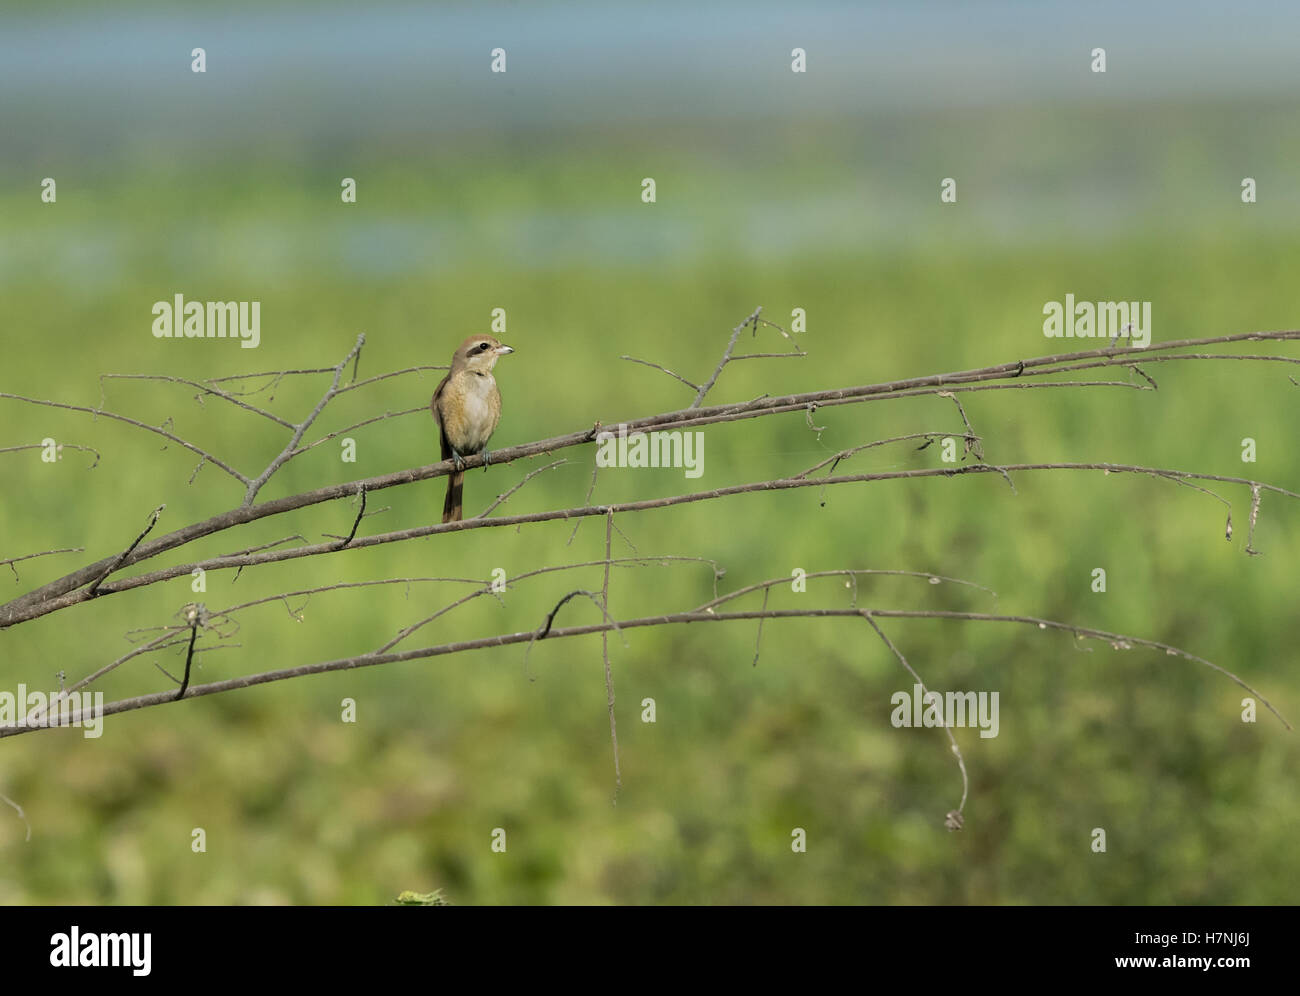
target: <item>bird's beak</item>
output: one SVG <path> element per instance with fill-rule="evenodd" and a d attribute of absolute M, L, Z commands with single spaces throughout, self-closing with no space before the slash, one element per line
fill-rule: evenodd
<path fill-rule="evenodd" d="M 514 352 L 513 348 L 506 345 L 502 344 L 497 346 L 494 352 L 499 355 L 509 354 Z"/>

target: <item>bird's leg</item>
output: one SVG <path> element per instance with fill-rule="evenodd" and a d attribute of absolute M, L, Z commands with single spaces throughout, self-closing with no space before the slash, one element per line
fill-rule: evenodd
<path fill-rule="evenodd" d="M 488 467 L 490 460 L 490 452 L 486 445 L 485 445 L 483 449 L 484 470 L 486 471 Z"/>
<path fill-rule="evenodd" d="M 460 472 L 464 470 L 464 460 L 460 453 L 453 448 L 451 451 L 454 466 L 456 471 Z"/>

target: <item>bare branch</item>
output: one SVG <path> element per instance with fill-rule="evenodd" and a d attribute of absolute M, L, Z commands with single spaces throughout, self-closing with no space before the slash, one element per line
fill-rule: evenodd
<path fill-rule="evenodd" d="M 292 437 L 278 456 L 273 459 L 257 478 L 247 481 L 247 488 L 243 506 L 250 507 L 257 494 L 277 470 L 293 457 L 304 434 L 339 391 L 339 384 L 344 370 L 351 361 L 359 362 L 359 354 L 365 342 L 365 335 L 360 333 L 353 348 L 333 370 L 333 378 L 330 386 L 315 407 L 304 420 L 293 427 Z"/>
<path fill-rule="evenodd" d="M 1125 364 L 1132 372 L 1137 374 L 1145 380 L 1152 390 L 1158 389 L 1158 383 L 1135 363 Z"/>
<path fill-rule="evenodd" d="M 208 384 L 224 383 L 230 381 L 242 381 L 266 377 L 272 379 L 265 385 L 245 391 L 235 391 L 230 393 L 245 396 L 255 395 L 274 387 L 283 379 L 288 376 L 309 375 L 332 372 L 335 367 L 323 367 L 292 370 L 258 372 L 241 374 L 236 374 L 206 379 Z"/>
<path fill-rule="evenodd" d="M 127 653 L 63 690 L 57 698 L 49 703 L 46 710 L 35 710 L 37 719 L 50 709 L 57 705 L 69 695 L 94 682 L 129 660 L 154 650 L 164 649 L 176 642 L 175 637 L 182 627 L 167 627 L 164 632 L 152 640 L 133 649 Z"/>
<path fill-rule="evenodd" d="M 825 466 L 831 465 L 831 474 L 840 462 L 849 457 L 863 451 L 881 446 L 899 442 L 921 439 L 927 440 L 927 445 L 936 440 L 947 438 L 956 434 L 946 431 L 926 431 L 906 434 L 873 441 L 840 451 L 804 470 L 792 475 L 792 479 L 802 479 Z"/>
<path fill-rule="evenodd" d="M 354 381 L 340 388 L 335 392 L 336 396 L 389 379 L 411 373 L 422 373 L 426 371 L 441 371 L 449 369 L 447 365 L 418 365 L 376 375 L 359 381 Z M 324 372 L 328 372 L 331 368 L 327 368 Z"/>
<path fill-rule="evenodd" d="M 854 581 L 861 576 L 895 576 L 925 579 L 933 585 L 948 583 L 974 588 L 988 594 L 996 601 L 998 597 L 997 592 L 971 581 L 927 572 L 891 569 L 834 569 L 825 571 L 807 572 L 802 576 L 806 580 L 827 577 L 846 577 Z M 791 583 L 791 577 L 783 577 L 759 582 L 720 596 L 716 595 L 713 599 L 696 607 L 692 612 L 706 612 L 756 591 L 766 591 L 773 587 Z"/>
<path fill-rule="evenodd" d="M 428 411 L 428 404 L 414 407 L 395 412 L 388 412 L 359 421 L 341 429 L 329 433 L 307 444 L 298 447 L 290 453 L 288 459 L 295 457 L 329 441 L 361 427 L 382 421 Z"/>
<path fill-rule="evenodd" d="M 621 359 L 657 369 L 698 392 L 690 408 L 698 408 L 719 377 L 723 369 L 729 362 L 746 359 L 802 357 L 806 355 L 782 327 L 759 317 L 761 306 L 733 330 L 727 346 L 721 359 L 711 378 L 703 385 L 696 384 L 672 370 L 660 364 L 624 354 Z M 776 329 L 784 337 L 791 342 L 792 350 L 784 353 L 768 352 L 733 355 L 736 342 L 742 330 L 746 327 L 752 327 L 755 333 L 759 324 Z"/>
<path fill-rule="evenodd" d="M 293 534 L 272 542 L 251 547 L 228 554 L 228 556 L 236 556 L 253 553 L 272 548 L 293 540 L 297 540 L 306 543 L 306 538 L 300 534 Z"/>
<path fill-rule="evenodd" d="M 730 357 L 730 362 L 734 362 L 742 360 L 766 358 L 805 358 L 807 354 L 801 350 L 787 352 L 774 352 L 739 354 Z"/>
<path fill-rule="evenodd" d="M 1038 617 L 930 610 L 913 610 L 817 608 L 794 610 L 742 611 L 728 613 L 682 612 L 561 628 L 545 628 L 545 637 L 552 640 L 665 625 L 771 619 L 820 618 L 862 618 L 866 612 L 874 619 L 936 619 L 975 622 L 1002 622 L 1070 632 L 1078 639 L 1094 639 L 1107 642 L 1118 651 L 1140 646 L 1206 666 L 1231 680 L 1265 705 L 1289 731 L 1293 728 L 1268 699 L 1232 672 L 1208 660 L 1168 644 Z M 533 643 L 539 639 L 544 629 L 540 629 L 485 637 L 395 653 L 369 653 L 358 656 L 300 665 L 226 679 L 189 688 L 187 698 L 196 698 L 308 675 L 445 656 L 474 650 Z M 176 699 L 174 690 L 121 699 L 104 705 L 101 715 L 106 716 L 164 704 Z M 0 738 L 24 734 L 49 727 L 22 725 L 0 727 Z M 572 592 L 563 601 L 582 593 L 598 603 L 597 597 L 589 592 Z M 80 713 L 74 712 L 67 720 L 74 724 L 80 721 Z M 553 621 L 553 612 L 546 625 Z"/>
<path fill-rule="evenodd" d="M 1266 483 L 1239 478 L 1141 466 L 1100 463 L 1045 463 L 998 465 L 982 464 L 870 473 L 810 479 L 786 478 L 753 482 L 705 491 L 645 500 L 434 524 L 358 538 L 345 549 L 355 550 L 437 534 L 479 528 L 493 528 L 594 516 L 672 507 L 736 495 L 845 484 L 991 473 L 1006 477 L 1012 472 L 1077 470 L 1136 474 L 1168 479 L 1209 480 L 1253 486 L 1291 498 L 1300 498 L 1300 494 Z M 100 594 L 117 593 L 175 578 L 199 568 L 210 571 L 284 561 L 340 551 L 333 542 L 239 556 L 224 556 L 165 568 L 102 585 Z M 61 595 L 35 596 L 60 583 L 56 582 L 0 607 L 0 629 L 78 604 L 91 596 L 78 589 Z"/>
<path fill-rule="evenodd" d="M 463 580 L 482 586 L 477 590 L 467 594 L 415 623 L 404 628 L 392 639 L 377 649 L 374 653 L 385 653 L 412 634 L 452 610 L 477 598 L 493 593 L 492 583 L 471 579 L 426 579 L 431 580 Z M 663 566 L 671 562 L 683 561 L 709 564 L 713 570 L 715 595 L 717 587 L 717 578 L 726 572 L 719 570 L 716 561 L 702 557 L 674 555 L 616 558 L 607 561 L 614 566 L 646 565 L 658 563 Z M 580 563 L 557 565 L 534 569 L 506 579 L 507 586 L 545 574 L 603 565 L 605 561 L 589 561 Z"/>
<path fill-rule="evenodd" d="M 821 406 L 887 399 L 944 391 L 991 389 L 1028 386 L 1020 384 L 982 384 L 974 382 L 1053 374 L 1063 369 L 1108 365 L 1117 356 L 1132 356 L 1127 352 L 1110 348 L 1025 360 L 950 374 L 935 375 L 888 383 L 778 397 L 762 397 L 743 404 L 686 409 L 622 423 L 632 432 L 667 426 L 682 428 L 807 409 L 810 404 Z M 368 492 L 442 476 L 452 471 L 450 460 L 374 478 L 329 486 L 255 505 L 246 504 L 143 545 L 126 563 L 148 559 L 212 533 L 335 498 L 351 496 L 362 483 Z M 0 607 L 0 629 L 78 601 L 71 593 L 94 580 L 109 562 L 101 561 L 82 568 Z M 503 463 L 593 441 L 601 429 L 599 421 L 588 430 L 496 451 L 494 462 Z M 1300 338 L 1300 330 L 1251 333 L 1154 344 L 1144 351 L 1143 362 L 1152 362 L 1156 352 L 1210 344 L 1247 341 L 1288 341 Z M 552 518 L 579 518 L 584 515 L 604 514 L 603 506 L 553 513 Z M 797 482 L 783 481 L 751 486 L 753 490 L 798 486 Z M 483 526 L 483 520 L 469 520 L 449 526 L 467 528 Z M 973 472 L 973 467 L 925 472 L 920 474 Z M 471 456 L 464 461 L 469 470 L 479 465 L 482 456 Z M 1007 468 L 985 466 L 980 469 L 1006 475 Z M 491 524 L 516 523 L 516 519 L 491 519 Z M 1037 470 L 1049 465 L 1023 465 Z M 615 511 L 631 510 L 627 505 L 616 507 Z M 699 495 L 681 500 L 701 500 Z M 1210 353 L 1203 358 L 1221 358 Z"/>
<path fill-rule="evenodd" d="M 976 434 L 965 410 L 955 392 L 941 392 L 938 396 L 952 400 L 967 430 L 965 438 L 965 452 L 972 454 L 981 462 L 984 458 L 980 437 Z"/>
<path fill-rule="evenodd" d="M 532 478 L 545 471 L 560 466 L 568 461 L 561 459 L 542 467 L 532 470 L 522 479 L 507 491 L 497 497 L 495 501 L 474 518 L 484 518 L 501 505 L 528 483 Z"/>
<path fill-rule="evenodd" d="M 627 355 L 622 355 L 620 359 L 648 366 L 659 370 L 678 380 L 687 386 L 698 391 L 700 386 L 669 369 L 659 364 Z"/>
<path fill-rule="evenodd" d="M 129 424 L 160 436 L 189 450 L 215 465 L 242 483 L 249 484 L 249 479 L 218 458 L 175 434 L 159 426 L 153 426 L 135 419 L 104 410 L 60 402 L 36 399 L 0 391 L 0 399 L 7 399 L 35 405 L 85 413 Z"/>
<path fill-rule="evenodd" d="M 761 308 L 761 304 L 739 325 L 733 329 L 723 355 L 713 373 L 707 381 L 699 387 L 697 395 L 690 407 L 694 409 L 700 408 L 704 398 L 712 388 L 725 367 L 730 360 L 740 333 L 746 327 L 752 325 L 756 331 Z"/>
<path fill-rule="evenodd" d="M 177 376 L 153 374 L 110 374 L 100 374 L 101 394 L 101 409 L 106 403 L 103 383 L 105 379 L 115 379 L 157 381 L 182 384 L 194 388 L 202 392 L 194 397 L 201 405 L 204 396 L 209 394 L 227 401 L 243 409 L 263 417 L 284 427 L 292 429 L 294 424 L 269 411 L 242 401 L 235 395 L 212 386 L 211 382 L 205 384 Z"/>
<path fill-rule="evenodd" d="M 95 458 L 93 462 L 87 469 L 94 469 L 100 461 L 101 455 L 97 449 L 85 445 L 65 443 L 56 443 L 56 449 L 61 450 L 66 448 L 93 453 Z M 41 443 L 36 443 L 0 448 L 0 453 L 16 452 L 34 449 L 45 449 L 45 445 Z"/>

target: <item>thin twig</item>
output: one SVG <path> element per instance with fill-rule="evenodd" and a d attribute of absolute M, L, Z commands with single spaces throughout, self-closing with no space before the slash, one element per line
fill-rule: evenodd
<path fill-rule="evenodd" d="M 86 590 L 86 598 L 95 597 L 103 581 L 117 569 L 155 526 L 161 513 L 167 505 L 163 504 L 154 509 L 147 526 L 123 552 L 119 554 L 97 579 Z"/>
<path fill-rule="evenodd" d="M 237 556 L 259 552 L 263 550 L 270 549 L 290 541 L 295 540 L 302 542 L 307 542 L 305 537 L 300 534 L 293 534 L 271 542 L 251 547 L 228 554 L 225 556 Z"/>
<path fill-rule="evenodd" d="M 133 649 L 127 653 L 63 690 L 57 698 L 49 703 L 46 710 L 33 710 L 38 720 L 43 712 L 47 712 L 71 694 L 92 683 L 131 659 L 151 651 L 164 649 L 180 641 L 175 639 L 182 627 L 167 627 L 164 632 L 152 640 Z"/>
<path fill-rule="evenodd" d="M 755 650 L 752 662 L 752 666 L 756 667 L 759 661 L 761 645 L 761 640 L 765 616 L 760 616 L 755 640 Z M 770 588 L 764 588 L 763 593 L 763 600 L 761 611 L 766 612 L 771 590 Z"/>
<path fill-rule="evenodd" d="M 616 779 L 614 802 L 615 806 L 622 786 L 620 759 L 617 735 L 615 711 L 615 693 L 608 647 L 608 631 L 603 631 L 601 635 L 602 655 L 607 695 L 608 715 Z M 606 618 L 610 618 L 608 602 L 611 558 L 612 554 L 611 548 L 613 527 L 613 513 L 609 512 L 606 522 L 604 574 L 601 595 L 602 610 Z"/>
<path fill-rule="evenodd" d="M 1245 552 L 1250 555 L 1260 555 L 1261 551 L 1254 549 L 1253 545 L 1255 532 L 1261 500 L 1261 489 L 1259 485 L 1252 485 L 1252 498 L 1248 524 L 1248 534 Z"/>
<path fill-rule="evenodd" d="M 17 812 L 19 817 L 25 825 L 26 831 L 25 842 L 31 842 L 32 830 L 31 825 L 22 807 L 15 801 L 3 793 L 0 793 L 0 800 L 12 807 Z"/>
<path fill-rule="evenodd" d="M 982 461 L 984 457 L 981 442 L 981 437 L 977 435 L 960 400 L 954 392 L 941 392 L 938 397 L 945 397 L 953 401 L 966 428 L 967 432 L 965 438 L 965 452 L 974 454 L 977 459 Z"/>
<path fill-rule="evenodd" d="M 328 404 L 339 392 L 340 381 L 344 370 L 351 361 L 359 361 L 359 354 L 365 342 L 365 335 L 360 333 L 352 349 L 337 366 L 333 368 L 333 378 L 330 386 L 313 409 L 304 420 L 294 426 L 291 438 L 279 455 L 274 458 L 257 478 L 248 481 L 243 505 L 249 507 L 258 493 L 276 471 L 295 455 L 303 436 Z"/>
<path fill-rule="evenodd" d="M 388 412 L 359 421 L 343 428 L 329 433 L 307 444 L 300 446 L 293 450 L 289 457 L 291 459 L 331 440 L 362 427 L 382 421 L 403 417 L 411 414 L 427 412 L 429 409 L 427 404 L 395 412 Z M 342 389 L 335 394 L 342 393 Z"/>
<path fill-rule="evenodd" d="M 359 490 L 360 506 L 349 533 L 346 538 L 342 539 L 337 548 L 341 550 L 349 545 L 355 537 L 359 525 L 365 513 L 366 505 L 366 492 L 363 485 Z"/>
<path fill-rule="evenodd" d="M 56 443 L 56 449 L 61 450 L 66 448 L 93 453 L 95 458 L 93 462 L 87 469 L 94 469 L 98 464 L 101 458 L 100 452 L 96 449 L 86 445 L 66 443 Z M 46 447 L 44 443 L 35 443 L 1 448 L 0 453 L 24 451 L 34 449 L 44 450 Z"/>
<path fill-rule="evenodd" d="M 963 786 L 961 800 L 956 810 L 951 810 L 946 814 L 945 825 L 950 830 L 962 829 L 963 823 L 963 812 L 969 789 L 969 780 L 963 757 L 954 735 L 946 723 L 943 727 L 960 770 Z M 862 616 L 922 689 L 923 695 L 928 694 L 928 690 L 920 676 L 910 664 L 901 652 L 873 619 L 871 611 L 863 610 Z"/>
<path fill-rule="evenodd" d="M 185 664 L 184 676 L 179 689 L 175 697 L 177 701 L 184 698 L 190 682 L 192 662 L 199 623 L 200 612 L 195 612 L 194 617 L 191 621 L 190 628 L 190 635 Z"/>
<path fill-rule="evenodd" d="M 419 365 L 398 370 L 385 372 L 359 381 L 354 381 L 339 388 L 335 395 L 342 394 L 365 387 L 378 382 L 411 373 L 422 373 L 428 371 L 443 371 L 448 369 L 448 365 Z M 329 372 L 330 367 L 321 372 Z"/>
<path fill-rule="evenodd" d="M 807 572 L 802 575 L 804 581 L 826 577 L 847 577 L 855 583 L 858 576 L 895 576 L 925 579 L 933 585 L 947 583 L 973 588 L 988 594 L 996 601 L 998 596 L 996 591 L 968 580 L 928 572 L 892 569 L 833 569 L 823 571 Z M 721 596 L 715 594 L 714 598 L 694 608 L 694 612 L 710 611 L 718 606 L 736 600 L 756 591 L 765 591 L 777 586 L 791 583 L 791 576 L 767 580 L 746 586 Z"/>
<path fill-rule="evenodd" d="M 591 479 L 583 503 L 585 505 L 589 505 L 596 485 L 599 465 L 593 460 Z M 579 518 L 575 522 L 566 545 L 567 546 L 571 545 L 576 536 L 578 531 L 584 520 Z"/>
<path fill-rule="evenodd" d="M 248 484 L 248 478 L 217 457 L 169 431 L 159 426 L 154 426 L 135 419 L 102 409 L 32 398 L 6 392 L 0 392 L 0 399 L 14 400 L 34 405 L 91 414 L 97 418 L 104 417 L 140 428 L 160 436 L 187 449 L 205 459 L 242 483 Z"/>
<path fill-rule="evenodd" d="M 648 366 L 659 370 L 678 380 L 687 386 L 698 391 L 700 386 L 671 370 L 659 364 L 642 359 L 627 355 L 622 355 L 620 359 Z"/>
<path fill-rule="evenodd" d="M 491 582 L 472 581 L 483 586 L 442 607 L 435 612 L 404 628 L 392 639 L 373 652 L 385 653 L 427 624 L 432 622 L 454 609 L 475 599 L 493 593 Z M 670 562 L 683 561 L 709 563 L 713 570 L 715 595 L 717 588 L 716 579 L 722 574 L 716 562 L 708 558 L 678 555 L 641 556 L 609 560 L 612 565 L 619 566 L 636 564 L 640 565 L 656 563 L 663 565 Z M 507 579 L 504 583 L 508 586 L 540 575 L 601 565 L 602 561 L 587 562 L 549 566 L 528 571 Z"/>
<path fill-rule="evenodd" d="M 730 357 L 730 362 L 734 362 L 742 360 L 766 358 L 804 358 L 807 354 L 801 351 L 781 352 L 751 353 L 747 354 L 737 354 Z"/>
<path fill-rule="evenodd" d="M 105 379 L 114 379 L 158 381 L 183 384 L 197 389 L 202 393 L 195 398 L 201 402 L 203 395 L 209 394 L 227 401 L 243 409 L 258 415 L 287 428 L 293 428 L 293 423 L 262 408 L 246 403 L 233 394 L 212 386 L 211 382 L 205 384 L 177 376 L 154 374 L 110 374 L 100 374 L 101 394 L 101 409 L 106 402 L 103 383 Z"/>
<path fill-rule="evenodd" d="M 206 382 L 210 384 L 223 383 L 229 381 L 241 381 L 265 377 L 274 378 L 267 384 L 262 387 L 243 392 L 231 392 L 249 396 L 260 393 L 276 385 L 279 381 L 288 376 L 309 375 L 332 372 L 333 367 L 294 369 L 289 370 L 258 372 L 228 375 L 220 377 L 208 378 Z"/>
<path fill-rule="evenodd" d="M 829 464 L 832 472 L 839 463 L 851 456 L 866 450 L 894 443 L 919 439 L 926 439 L 927 443 L 953 436 L 954 433 L 943 431 L 924 431 L 922 432 L 910 433 L 873 441 L 842 450 L 791 476 L 795 479 L 801 479 Z"/>
<path fill-rule="evenodd" d="M 9 566 L 14 575 L 16 584 L 20 579 L 18 573 L 13 565 L 17 563 L 46 556 L 75 552 L 84 552 L 84 546 L 74 548 L 65 548 L 38 552 L 17 557 L 0 560 L 0 566 Z"/>
<path fill-rule="evenodd" d="M 532 478 L 545 471 L 559 466 L 567 462 L 564 458 L 542 467 L 534 469 L 507 491 L 497 497 L 495 501 L 482 512 L 472 518 L 484 518 L 507 500 L 529 482 Z"/>
<path fill-rule="evenodd" d="M 741 331 L 746 327 L 752 324 L 756 328 L 762 306 L 760 305 L 739 325 L 733 329 L 727 345 L 721 358 L 713 373 L 707 381 L 699 387 L 695 400 L 691 404 L 690 408 L 699 409 L 705 397 L 715 384 L 727 364 L 730 360 Z"/>

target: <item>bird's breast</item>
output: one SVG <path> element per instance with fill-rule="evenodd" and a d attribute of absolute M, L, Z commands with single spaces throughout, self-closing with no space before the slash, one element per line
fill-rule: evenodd
<path fill-rule="evenodd" d="M 448 386 L 446 401 L 443 407 L 448 438 L 454 448 L 463 455 L 480 452 L 486 445 L 500 418 L 500 396 L 494 379 L 489 375 L 482 376 L 467 374 Z"/>

